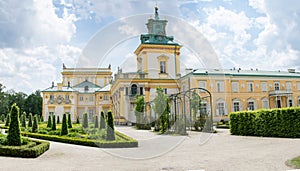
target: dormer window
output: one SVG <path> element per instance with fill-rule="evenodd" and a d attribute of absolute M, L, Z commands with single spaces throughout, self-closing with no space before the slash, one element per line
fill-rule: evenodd
<path fill-rule="evenodd" d="M 88 91 L 89 89 L 88 85 L 87 87 L 86 85 L 84 88 L 84 91 Z"/>

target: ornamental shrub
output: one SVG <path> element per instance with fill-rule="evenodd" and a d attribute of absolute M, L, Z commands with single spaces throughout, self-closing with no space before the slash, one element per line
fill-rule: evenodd
<path fill-rule="evenodd" d="M 22 118 L 21 121 L 22 121 L 21 124 L 22 127 L 26 128 L 26 113 L 23 113 L 21 117 Z"/>
<path fill-rule="evenodd" d="M 5 122 L 5 115 L 3 113 L 1 116 L 1 121 L 4 122 Z"/>
<path fill-rule="evenodd" d="M 84 128 L 88 128 L 88 118 L 87 113 L 84 113 L 83 116 L 82 127 Z"/>
<path fill-rule="evenodd" d="M 11 121 L 9 125 L 9 128 L 7 138 L 8 145 L 13 146 L 20 146 L 22 144 L 21 139 L 20 129 L 19 122 L 19 107 L 14 103 L 11 108 L 10 114 L 11 116 Z"/>
<path fill-rule="evenodd" d="M 79 117 L 77 116 L 76 120 L 76 124 L 80 124 Z"/>
<path fill-rule="evenodd" d="M 38 115 L 40 116 L 40 120 L 38 121 L 43 122 L 44 122 L 44 119 L 42 115 Z"/>
<path fill-rule="evenodd" d="M 47 126 L 47 128 L 52 128 L 52 119 L 50 118 L 52 118 L 50 114 L 48 117 Z"/>
<path fill-rule="evenodd" d="M 111 111 L 109 111 L 107 115 L 107 130 L 106 128 L 107 132 L 107 136 L 106 139 L 109 140 L 115 140 L 114 124 L 113 116 Z"/>
<path fill-rule="evenodd" d="M 72 125 L 71 114 L 68 114 L 68 128 L 72 128 Z"/>
<path fill-rule="evenodd" d="M 52 130 L 56 130 L 56 124 L 55 115 L 53 115 L 52 118 Z"/>
<path fill-rule="evenodd" d="M 100 129 L 105 129 L 106 125 L 104 113 L 105 112 L 101 111 L 100 124 Z"/>
<path fill-rule="evenodd" d="M 94 123 L 94 128 L 99 128 L 99 123 L 98 116 L 95 116 Z"/>
<path fill-rule="evenodd" d="M 32 127 L 32 121 L 33 117 L 31 112 L 29 115 L 28 122 L 28 127 Z"/>
<path fill-rule="evenodd" d="M 68 129 L 67 120 L 66 113 L 63 114 L 62 126 L 61 131 L 61 135 L 67 135 L 68 133 Z"/>
<path fill-rule="evenodd" d="M 32 132 L 34 133 L 38 132 L 38 116 L 36 115 L 34 115 L 33 120 Z"/>
<path fill-rule="evenodd" d="M 60 124 L 60 119 L 58 114 L 57 119 L 57 124 Z"/>

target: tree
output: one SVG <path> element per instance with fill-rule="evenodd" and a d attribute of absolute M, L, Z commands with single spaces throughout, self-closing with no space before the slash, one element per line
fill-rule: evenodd
<path fill-rule="evenodd" d="M 1 121 L 4 122 L 5 122 L 5 115 L 3 113 L 1 116 Z"/>
<path fill-rule="evenodd" d="M 83 116 L 82 127 L 84 128 L 88 128 L 88 117 L 87 113 L 84 113 Z"/>
<path fill-rule="evenodd" d="M 6 119 L 5 126 L 9 126 L 11 119 L 10 114 L 7 114 Z"/>
<path fill-rule="evenodd" d="M 34 133 L 38 132 L 38 116 L 36 115 L 34 115 L 33 120 L 32 132 Z"/>
<path fill-rule="evenodd" d="M 26 114 L 24 111 L 21 117 L 22 118 L 21 121 L 22 121 L 21 124 L 22 127 L 26 128 Z"/>
<path fill-rule="evenodd" d="M 68 114 L 68 128 L 72 128 L 72 125 L 71 114 Z"/>
<path fill-rule="evenodd" d="M 136 96 L 136 104 L 134 110 L 134 111 L 136 118 L 136 125 L 137 129 L 141 129 L 142 127 L 142 121 L 144 118 L 145 103 L 144 98 L 143 96 Z"/>
<path fill-rule="evenodd" d="M 57 119 L 57 124 L 60 124 L 60 119 L 58 114 Z"/>
<path fill-rule="evenodd" d="M 50 114 L 48 117 L 47 126 L 47 128 L 52 128 L 52 119 L 50 118 L 52 118 Z"/>
<path fill-rule="evenodd" d="M 54 114 L 53 113 L 52 120 L 52 130 L 56 130 L 56 122 L 55 118 L 56 118 Z"/>
<path fill-rule="evenodd" d="M 6 114 L 10 112 L 9 109 L 9 101 L 7 93 L 4 92 L 5 86 L 3 86 L 0 82 L 0 110 L 1 112 Z"/>
<path fill-rule="evenodd" d="M 154 110 L 157 115 L 158 115 L 158 119 L 156 120 L 155 129 L 155 130 L 159 130 L 163 133 L 167 131 L 169 127 L 169 115 L 170 111 L 169 102 L 169 97 L 165 94 L 164 93 L 162 88 L 157 88 L 156 91 L 156 96 L 154 99 Z"/>
<path fill-rule="evenodd" d="M 61 131 L 61 135 L 67 135 L 68 134 L 68 130 L 67 121 L 66 113 L 63 114 L 62 126 Z"/>
<path fill-rule="evenodd" d="M 109 111 L 107 115 L 107 135 L 106 139 L 109 140 L 115 140 L 114 124 L 114 121 L 113 116 L 111 111 Z"/>
<path fill-rule="evenodd" d="M 94 123 L 94 128 L 98 128 L 99 127 L 99 123 L 98 116 L 95 116 Z"/>
<path fill-rule="evenodd" d="M 24 108 L 25 112 L 30 113 L 40 114 L 41 116 L 42 112 L 42 99 L 41 92 L 38 90 L 28 96 L 25 100 L 25 104 Z"/>
<path fill-rule="evenodd" d="M 32 113 L 29 114 L 28 123 L 28 127 L 32 127 L 32 122 L 33 118 Z"/>
<path fill-rule="evenodd" d="M 21 139 L 19 117 L 19 109 L 17 105 L 15 104 L 13 104 L 10 113 L 11 117 L 11 121 L 9 127 L 7 138 L 8 145 L 13 146 L 20 146 L 21 144 Z"/>
<path fill-rule="evenodd" d="M 105 129 L 106 125 L 104 113 L 105 112 L 101 111 L 100 124 L 100 129 Z"/>

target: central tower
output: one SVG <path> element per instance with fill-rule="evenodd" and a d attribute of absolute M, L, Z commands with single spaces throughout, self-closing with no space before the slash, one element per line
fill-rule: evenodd
<path fill-rule="evenodd" d="M 182 46 L 176 43 L 172 40 L 174 40 L 173 36 L 167 36 L 166 31 L 166 26 L 168 21 L 165 19 L 159 19 L 158 8 L 157 6 L 155 7 L 154 20 L 151 16 L 146 24 L 148 30 L 148 34 L 142 34 L 140 37 L 141 43 L 135 51 L 137 58 L 137 71 L 147 73 L 149 78 L 174 79 L 180 77 L 180 49 Z"/>

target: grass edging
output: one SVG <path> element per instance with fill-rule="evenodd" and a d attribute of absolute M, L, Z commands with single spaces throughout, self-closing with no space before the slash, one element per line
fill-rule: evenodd
<path fill-rule="evenodd" d="M 103 148 L 125 148 L 138 147 L 138 141 L 131 138 L 119 132 L 115 132 L 116 134 L 116 136 L 118 136 L 124 139 L 124 141 L 103 141 L 97 140 L 85 139 L 73 137 L 67 137 L 63 136 L 51 135 L 42 134 L 34 133 L 22 132 L 21 134 L 24 136 L 40 139 L 48 140 L 53 141 L 64 143 L 80 145 L 87 146 Z"/>
<path fill-rule="evenodd" d="M 290 167 L 294 169 L 300 169 L 300 156 L 296 157 L 290 160 L 288 160 L 284 163 L 289 167 Z"/>
<path fill-rule="evenodd" d="M 23 158 L 35 158 L 39 156 L 48 150 L 50 146 L 50 144 L 49 142 L 33 140 L 30 140 L 29 144 L 28 145 L 16 146 L 8 146 L 0 145 L 0 156 L 20 157 Z"/>

